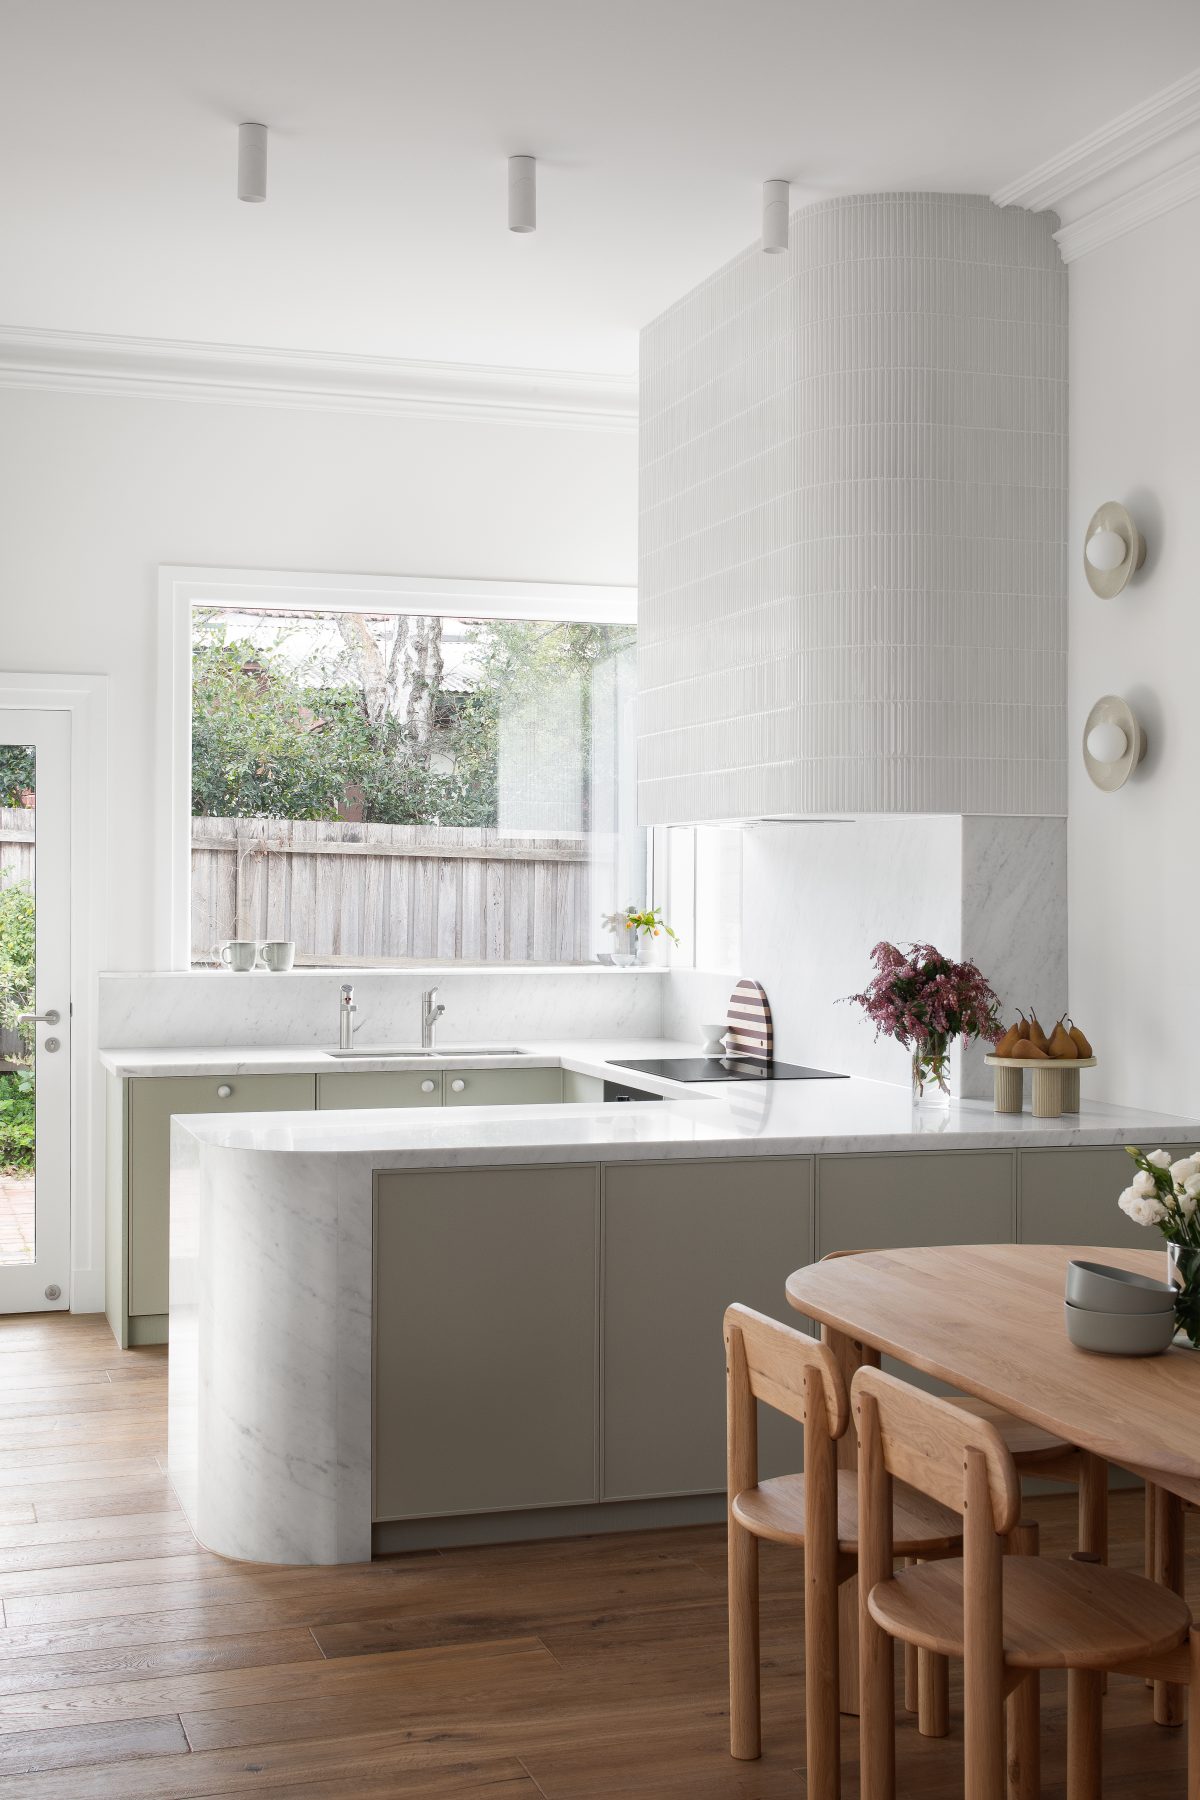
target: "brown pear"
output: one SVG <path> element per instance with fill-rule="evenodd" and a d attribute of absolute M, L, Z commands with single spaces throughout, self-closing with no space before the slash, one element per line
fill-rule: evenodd
<path fill-rule="evenodd" d="M 1065 1027 L 1061 1018 L 1055 1026 L 1049 1042 L 1049 1054 L 1056 1059 L 1076 1059 L 1078 1054 L 1075 1042 Z"/>
<path fill-rule="evenodd" d="M 992 1055 L 1001 1058 L 1008 1058 L 1017 1053 L 1017 1047 L 1022 1041 L 1020 1035 L 1018 1024 L 1014 1023 L 1005 1032 L 992 1051 Z"/>
<path fill-rule="evenodd" d="M 1036 1013 L 1031 1013 L 1030 1020 L 1029 1040 L 1032 1046 L 1043 1052 L 1048 1052 L 1049 1040 L 1037 1018 Z"/>
<path fill-rule="evenodd" d="M 1030 1022 L 1023 1013 L 1019 1013 L 1017 1029 L 1019 1038 L 1027 1041 L 1030 1037 Z"/>
<path fill-rule="evenodd" d="M 1075 1045 L 1077 1055 L 1082 1058 L 1090 1058 L 1094 1054 L 1091 1044 L 1081 1030 L 1068 1020 L 1068 1026 L 1069 1034 Z"/>
<path fill-rule="evenodd" d="M 1035 1060 L 1051 1060 L 1047 1050 L 1030 1042 L 1022 1045 L 1020 1054 L 1022 1059 Z"/>

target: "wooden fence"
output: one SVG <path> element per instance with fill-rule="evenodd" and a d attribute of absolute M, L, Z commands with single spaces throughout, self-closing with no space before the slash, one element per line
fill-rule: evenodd
<path fill-rule="evenodd" d="M 0 884 L 15 881 L 32 881 L 34 862 L 34 809 L 0 807 Z"/>
<path fill-rule="evenodd" d="M 505 836 L 492 829 L 244 819 L 194 818 L 192 836 L 192 961 L 210 962 L 214 944 L 231 937 L 293 939 L 298 965 L 370 962 L 385 965 L 435 958 L 476 962 L 582 962 L 589 957 L 589 864 L 586 838 Z"/>
<path fill-rule="evenodd" d="M 591 955 L 589 920 L 590 877 L 587 838 L 504 835 L 491 829 L 245 819 L 195 818 L 192 822 L 192 961 L 211 962 L 214 944 L 233 937 L 293 939 L 299 965 L 370 962 L 385 965 L 436 958 L 481 962 L 583 962 Z M 0 808 L 0 880 L 33 880 L 33 810 Z"/>

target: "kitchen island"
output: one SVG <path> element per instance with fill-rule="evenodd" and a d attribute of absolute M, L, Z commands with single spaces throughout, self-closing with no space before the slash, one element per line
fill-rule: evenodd
<path fill-rule="evenodd" d="M 176 1117 L 171 1143 L 170 1473 L 200 1542 L 223 1555 L 281 1563 L 360 1561 L 383 1549 L 624 1528 L 719 1516 L 723 1483 L 722 1307 L 734 1298 L 787 1318 L 786 1275 L 831 1250 L 958 1242 L 1148 1242 L 1114 1204 L 1129 1167 L 1123 1144 L 1195 1145 L 1200 1123 L 1104 1106 L 1048 1121 L 960 1101 L 945 1114 L 914 1112 L 908 1089 L 860 1080 L 683 1088 L 641 1074 L 627 1082 L 665 1096 L 659 1104 L 548 1104 Z M 611 1063 L 679 1052 L 679 1045 L 585 1043 L 528 1048 L 577 1083 L 623 1078 Z M 763 1430 L 764 1473 L 796 1465 L 799 1449 L 789 1426 Z"/>

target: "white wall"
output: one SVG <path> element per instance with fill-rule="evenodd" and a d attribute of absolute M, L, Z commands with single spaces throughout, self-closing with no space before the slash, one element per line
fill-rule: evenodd
<path fill-rule="evenodd" d="M 844 996 L 864 988 L 871 976 L 870 951 L 879 940 L 933 942 L 948 955 L 975 959 L 996 988 L 1006 1020 L 1020 1005 L 1053 1019 L 1066 1007 L 1065 832 L 1063 819 L 937 816 L 755 825 L 742 831 L 741 948 L 736 970 L 672 972 L 668 979 L 664 1024 L 665 1035 L 697 1039 L 700 1020 L 722 1019 L 736 974 L 761 980 L 772 1006 L 777 1053 L 784 1059 L 889 1082 L 909 1081 L 909 1053 L 890 1040 L 873 1041 L 873 1029 L 858 1006 L 840 1004 Z M 993 1082 L 977 1046 L 955 1056 L 953 1090 L 962 1096 L 987 1097 Z"/>
<path fill-rule="evenodd" d="M 118 971 L 149 967 L 153 940 L 152 798 L 158 747 L 155 738 L 156 570 L 161 563 L 389 574 L 420 574 L 630 585 L 636 580 L 636 435 L 510 422 L 462 422 L 7 389 L 0 391 L 0 671 L 98 672 L 111 678 L 108 786 L 112 827 L 102 961 Z M 96 1164 L 85 1173 L 74 1204 L 72 1303 L 77 1311 L 103 1306 L 103 1194 Z M 99 1091 L 91 1109 L 102 1139 Z"/>
<path fill-rule="evenodd" d="M 110 875 L 108 966 L 133 970 L 149 966 L 152 931 L 151 799 L 155 760 L 154 715 L 156 568 L 163 563 L 626 584 L 636 581 L 636 435 L 515 423 L 459 422 L 9 390 L 0 393 L 0 488 L 5 522 L 0 537 L 0 670 L 105 672 L 112 678 L 110 792 L 116 837 Z"/>
<path fill-rule="evenodd" d="M 1069 847 L 1070 1007 L 1101 1058 L 1090 1089 L 1100 1097 L 1187 1114 L 1200 1113 L 1200 1053 L 1196 1034 L 1200 981 L 1196 946 L 1200 901 L 1200 820 L 1196 804 L 1200 741 L 1200 202 L 1191 202 L 1075 262 L 1070 269 L 1071 511 Z M 1104 795 L 1086 778 L 1079 747 L 1084 720 L 1094 700 L 1111 691 L 1127 698 L 1149 735 L 1147 760 L 1119 794 Z M 1111 498 L 1129 504 L 1148 542 L 1146 564 L 1119 600 L 1098 601 L 1087 586 L 1080 559 L 1084 530 L 1095 507 Z"/>

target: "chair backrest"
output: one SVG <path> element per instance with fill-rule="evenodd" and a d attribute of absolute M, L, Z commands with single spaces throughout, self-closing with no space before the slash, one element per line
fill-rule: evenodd
<path fill-rule="evenodd" d="M 990 1529 L 1000 1536 L 1007 1535 L 1018 1522 L 1021 1504 L 1019 1478 L 1011 1455 L 994 1425 L 878 1369 L 862 1368 L 854 1376 L 851 1392 L 855 1422 L 861 1444 L 875 1439 L 884 1470 L 963 1515 L 985 1494 L 990 1508 Z"/>
<path fill-rule="evenodd" d="M 825 1417 L 813 1422 L 823 1425 L 831 1440 L 843 1436 L 849 1424 L 849 1397 L 832 1351 L 814 1338 L 738 1303 L 725 1310 L 724 1331 L 727 1355 L 727 1379 L 731 1393 L 739 1385 L 752 1396 L 804 1425 L 808 1422 L 815 1395 L 820 1395 Z"/>
<path fill-rule="evenodd" d="M 727 1470 L 730 1500 L 757 1484 L 757 1440 L 756 1399 L 804 1425 L 804 1479 L 808 1490 L 817 1482 L 823 1495 L 831 1492 L 835 1462 L 834 1440 L 845 1434 L 849 1421 L 849 1393 L 832 1351 L 814 1338 L 748 1307 L 734 1305 L 725 1311 L 725 1390 L 729 1431 Z M 832 1553 L 837 1552 L 837 1539 L 831 1535 Z"/>

